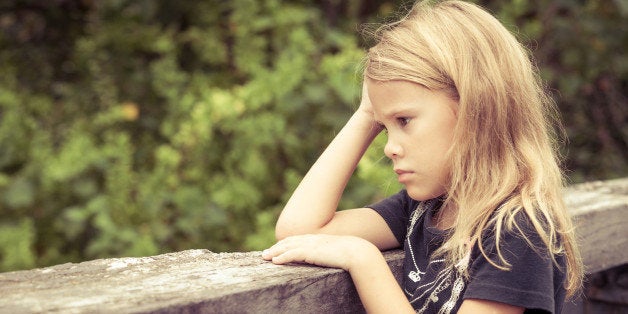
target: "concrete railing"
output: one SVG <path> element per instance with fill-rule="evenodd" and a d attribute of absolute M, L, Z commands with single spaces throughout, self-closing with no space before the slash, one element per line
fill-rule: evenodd
<path fill-rule="evenodd" d="M 74 264 L 70 263 L 45 268 L 0 274 L 0 313 L 60 312 L 64 313 L 99 312 L 127 313 L 131 312 L 190 313 L 357 313 L 364 311 L 348 274 L 341 270 L 302 265 L 296 266 L 277 266 L 262 260 L 259 252 L 235 253 L 213 253 L 207 250 L 189 250 L 149 257 L 103 259 Z M 583 257 L 588 273 L 595 273 L 628 263 L 628 178 L 616 180 L 587 183 L 570 187 L 565 191 L 565 199 L 577 223 Z M 403 253 L 397 250 L 384 253 L 395 275 L 401 272 Z"/>

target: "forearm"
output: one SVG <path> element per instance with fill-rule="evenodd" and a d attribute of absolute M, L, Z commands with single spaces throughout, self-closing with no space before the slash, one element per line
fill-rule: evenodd
<path fill-rule="evenodd" d="M 375 246 L 371 246 L 366 249 L 366 253 L 361 254 L 357 261 L 354 261 L 349 271 L 365 309 L 369 313 L 414 313 L 414 310 L 394 277 L 380 251 Z"/>
<path fill-rule="evenodd" d="M 308 172 L 296 189 L 280 215 L 276 228 L 276 236 L 280 239 L 290 235 L 314 232 L 331 220 L 333 216 L 345 187 L 359 161 L 374 138 L 382 129 L 374 123 L 372 117 L 360 111 L 357 111 L 325 150 Z"/>

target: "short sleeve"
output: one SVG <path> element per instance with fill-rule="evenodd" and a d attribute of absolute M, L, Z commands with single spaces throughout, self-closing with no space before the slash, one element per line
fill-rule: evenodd
<path fill-rule="evenodd" d="M 500 249 L 503 256 L 511 266 L 509 270 L 502 270 L 491 264 L 481 253 L 476 245 L 472 253 L 472 259 L 469 271 L 470 276 L 464 299 L 472 298 L 490 300 L 526 308 L 526 313 L 560 313 L 565 295 L 563 284 L 565 278 L 564 271 L 564 259 L 561 255 L 557 257 L 558 267 L 552 260 L 546 248 L 535 231 L 528 227 L 523 230 L 534 245 L 533 249 L 519 231 L 512 231 L 504 232 L 500 240 Z M 495 247 L 495 236 L 489 236 L 483 243 L 486 252 L 493 262 L 500 264 Z"/>
<path fill-rule="evenodd" d="M 409 219 L 411 213 L 415 209 L 419 202 L 410 198 L 406 190 L 401 190 L 401 191 L 377 203 L 365 206 L 374 210 L 383 217 L 386 222 L 399 243 L 403 245 L 406 236 Z"/>

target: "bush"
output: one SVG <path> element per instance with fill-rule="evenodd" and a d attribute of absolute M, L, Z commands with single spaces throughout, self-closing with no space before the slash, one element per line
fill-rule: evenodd
<path fill-rule="evenodd" d="M 281 208 L 304 173 L 358 105 L 360 66 L 366 44 L 356 31 L 358 23 L 380 21 L 402 2 L 324 1 L 136 1 L 122 0 L 46 2 L 11 0 L 0 7 L 0 270 L 14 270 L 112 256 L 139 256 L 195 248 L 207 248 L 214 251 L 257 250 L 273 243 L 273 225 Z M 626 57 L 620 54 L 626 47 L 625 10 L 620 1 L 599 3 L 591 0 L 579 5 L 556 1 L 483 2 L 530 44 L 551 87 L 555 89 L 571 141 L 567 159 L 573 181 L 626 176 Z M 366 154 L 342 201 L 341 208 L 360 206 L 397 191 L 398 187 L 381 151 L 384 139 L 380 137 Z"/>

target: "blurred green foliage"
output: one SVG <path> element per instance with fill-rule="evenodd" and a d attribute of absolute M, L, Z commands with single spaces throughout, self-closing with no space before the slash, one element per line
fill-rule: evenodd
<path fill-rule="evenodd" d="M 272 244 L 275 219 L 296 184 L 359 103 L 360 65 L 366 44 L 357 27 L 365 22 L 381 22 L 408 1 L 329 0 L 325 1 L 287 0 L 182 1 L 80 0 L 35 1 L 6 0 L 0 6 L 0 272 L 103 257 L 149 255 L 192 248 L 207 248 L 214 251 L 257 250 Z M 623 1 L 525 1 L 479 1 L 501 18 L 533 51 L 563 113 L 569 139 L 566 162 L 572 182 L 628 176 L 627 153 L 626 97 L 628 5 Z M 364 205 L 399 189 L 381 151 L 385 138 L 379 137 L 359 166 L 342 201 L 341 208 Z"/>

